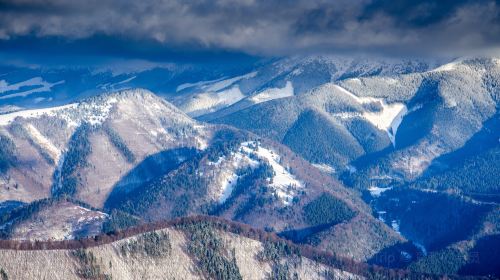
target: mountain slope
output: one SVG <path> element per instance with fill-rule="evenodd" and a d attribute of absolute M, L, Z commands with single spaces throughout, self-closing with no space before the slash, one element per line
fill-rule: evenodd
<path fill-rule="evenodd" d="M 291 96 L 301 94 L 326 83 L 338 81 L 353 77 L 386 76 L 425 71 L 435 66 L 436 62 L 416 59 L 412 60 L 399 60 L 384 58 L 372 58 L 364 57 L 356 58 L 326 55 L 309 55 L 283 58 L 256 66 L 253 71 L 241 76 L 221 80 L 207 81 L 183 85 L 177 88 L 179 96 L 169 99 L 189 115 L 204 120 L 210 120 L 224 116 L 260 103 Z"/>
<path fill-rule="evenodd" d="M 403 119 L 396 135 L 396 144 L 395 149 L 383 155 L 374 162 L 373 159 L 359 160 L 359 166 L 363 169 L 361 177 L 374 173 L 383 174 L 393 177 L 397 180 L 413 180 L 421 175 L 429 167 L 433 160 L 444 154 L 452 152 L 460 148 L 486 125 L 490 119 L 498 118 L 497 110 L 500 97 L 497 85 L 500 80 L 500 60 L 493 58 L 467 59 L 454 62 L 425 73 L 404 75 L 389 82 L 381 78 L 356 79 L 344 81 L 341 85 L 361 96 L 369 96 L 382 97 L 389 101 L 398 102 L 404 102 L 410 109 Z M 378 171 L 373 170 L 378 167 Z"/>
<path fill-rule="evenodd" d="M 362 279 L 355 274 L 337 269 L 333 266 L 314 261 L 306 257 L 301 257 L 298 249 L 291 247 L 282 241 L 263 236 L 261 241 L 249 238 L 242 234 L 233 234 L 225 224 L 200 221 L 177 222 L 178 223 L 149 232 L 131 232 L 119 239 L 111 239 L 112 242 L 97 242 L 90 240 L 81 242 L 53 243 L 43 245 L 34 250 L 22 250 L 0 249 L 0 267 L 10 279 L 40 279 L 46 277 L 53 279 L 132 279 L 145 278 L 190 279 L 266 279 L 270 277 L 291 277 L 296 274 L 299 278 L 330 279 Z M 43 250 L 42 246 L 60 246 L 61 250 Z M 367 269 L 356 273 L 368 273 Z M 280 246 L 285 246 L 282 250 Z"/>
<path fill-rule="evenodd" d="M 380 100 L 367 98 L 362 100 L 334 84 L 328 83 L 306 93 L 287 98 L 275 100 L 259 104 L 212 121 L 216 123 L 223 123 L 246 129 L 258 134 L 286 144 L 295 152 L 314 163 L 321 163 L 331 165 L 340 172 L 347 170 L 347 164 L 357 158 L 367 153 L 379 151 L 391 145 L 392 130 L 397 128 L 397 123 L 391 126 L 393 121 L 391 117 L 396 118 L 397 114 L 392 113 L 390 106 L 382 104 Z"/>
<path fill-rule="evenodd" d="M 376 168 L 381 168 L 386 175 L 398 180 L 411 180 L 421 175 L 434 158 L 459 148 L 470 138 L 481 129 L 482 125 L 496 114 L 498 101 L 499 66 L 498 59 L 493 58 L 459 60 L 430 71 L 400 75 L 352 78 L 339 81 L 339 85 L 331 84 L 324 84 L 308 92 L 288 97 L 257 104 L 225 114 L 214 114 L 210 116 L 211 122 L 229 124 L 290 145 L 294 151 L 314 163 L 331 165 L 340 173 L 354 169 L 347 164 L 351 164 L 362 171 L 354 175 L 358 177 L 352 184 L 361 188 L 366 188 L 367 182 L 365 178 L 358 182 L 358 178 L 371 177 L 367 173 L 377 173 Z M 310 111 L 319 116 L 325 116 L 321 122 L 333 135 L 329 137 L 334 146 L 330 149 L 319 148 L 331 145 L 319 133 L 315 135 L 304 130 L 304 141 L 293 141 L 293 135 L 301 135 L 293 130 L 300 128 L 314 131 L 318 125 L 314 121 L 306 122 L 303 113 Z M 344 147 L 352 147 L 353 154 L 349 156 L 337 154 Z M 337 132 L 339 125 L 344 127 L 342 132 Z M 324 155 L 324 158 L 312 155 Z"/>
<path fill-rule="evenodd" d="M 43 110 L 22 111 L 1 116 L 1 134 L 13 143 L 12 152 L 17 155 L 16 164 L 7 169 L 1 177 L 7 184 L 7 188 L 2 188 L 2 197 L 8 200 L 30 201 L 59 193 L 74 194 L 79 198 L 97 207 L 102 206 L 103 201 L 115 183 L 138 162 L 151 155 L 167 149 L 182 147 L 203 148 L 209 132 L 174 107 L 149 92 L 138 90 L 122 92 L 95 98 L 76 104 Z"/>
<path fill-rule="evenodd" d="M 38 209 L 22 220 L 15 218 L 3 221 L 4 230 L 10 238 L 30 225 L 36 230 L 30 236 L 40 236 L 46 229 L 40 228 L 40 232 L 36 233 L 38 218 L 50 221 L 44 213 L 59 213 L 68 209 L 61 201 L 68 197 L 86 204 L 110 215 L 96 224 L 108 232 L 139 223 L 164 220 L 187 215 L 209 214 L 243 222 L 258 228 L 279 232 L 311 228 L 309 236 L 326 230 L 335 233 L 334 226 L 341 224 L 348 230 L 354 230 L 362 224 L 371 226 L 359 237 L 366 239 L 368 245 L 364 249 L 338 252 L 358 260 L 366 260 L 381 249 L 404 240 L 372 216 L 369 207 L 359 198 L 357 193 L 344 187 L 341 183 L 322 173 L 285 147 L 249 133 L 228 127 L 201 123 L 192 119 L 169 103 L 144 90 L 131 90 L 99 96 L 60 108 L 17 112 L 2 116 L 1 134 L 13 145 L 5 145 L 5 154 L 13 154 L 14 158 L 6 158 L 5 168 L 1 175 L 6 184 L 1 186 L 2 201 L 19 201 L 27 203 L 50 197 L 54 204 Z M 321 216 L 337 209 L 343 210 L 338 218 L 311 222 L 311 214 Z M 330 198 L 328 207 L 308 210 L 307 206 L 326 194 Z M 46 238 L 65 239 L 78 234 L 75 230 L 65 230 L 66 234 L 46 233 Z M 61 224 L 59 228 L 75 228 L 67 218 L 53 218 Z M 357 247 L 351 240 L 345 240 L 346 246 Z M 86 234 L 91 235 L 96 232 L 90 229 Z M 338 247 L 331 246 L 332 252 Z"/>

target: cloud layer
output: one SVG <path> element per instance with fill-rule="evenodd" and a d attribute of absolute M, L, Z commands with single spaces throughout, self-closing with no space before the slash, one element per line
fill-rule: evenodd
<path fill-rule="evenodd" d="M 261 55 L 283 55 L 301 52 L 330 51 L 354 51 L 411 54 L 432 53 L 460 55 L 499 49 L 500 45 L 500 0 L 424 0 L 420 1 L 400 0 L 339 0 L 335 1 L 317 0 L 282 0 L 278 1 L 260 0 L 143 0 L 139 1 L 125 0 L 93 0 L 79 1 L 57 0 L 0 0 L 0 42 L 21 36 L 51 37 L 56 36 L 71 39 L 80 39 L 96 35 L 112 36 L 137 40 L 155 40 L 171 47 L 194 46 L 209 49 L 223 49 Z"/>

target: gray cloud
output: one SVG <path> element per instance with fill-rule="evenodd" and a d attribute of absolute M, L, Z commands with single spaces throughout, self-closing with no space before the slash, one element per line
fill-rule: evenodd
<path fill-rule="evenodd" d="M 497 51 L 500 46 L 500 0 L 425 0 L 421 1 L 363 0 L 294 0 L 271 1 L 259 0 L 170 0 L 144 0 L 140 1 L 124 0 L 96 0 L 78 1 L 56 0 L 0 0 L 0 39 L 5 40 L 18 36 L 58 36 L 75 39 L 98 35 L 115 36 L 134 39 L 151 39 L 173 46 L 195 45 L 210 49 L 224 49 L 262 55 L 280 55 L 301 52 L 328 51 L 353 51 L 411 54 L 422 53 L 463 55 L 491 50 Z"/>

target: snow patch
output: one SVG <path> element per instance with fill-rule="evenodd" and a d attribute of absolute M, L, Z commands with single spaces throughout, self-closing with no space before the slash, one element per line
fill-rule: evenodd
<path fill-rule="evenodd" d="M 455 61 L 454 62 L 448 63 L 441 66 L 429 72 L 437 72 L 452 71 L 456 69 L 459 62 Z"/>
<path fill-rule="evenodd" d="M 205 81 L 201 81 L 193 83 L 184 83 L 178 86 L 177 85 L 176 92 L 177 92 L 181 91 L 185 89 L 193 87 L 206 85 L 208 84 L 217 82 L 222 80 L 225 78 L 218 78 L 220 79 Z"/>
<path fill-rule="evenodd" d="M 387 134 L 394 147 L 395 145 L 395 138 L 398 128 L 402 121 L 403 117 L 407 114 L 408 110 L 406 106 L 402 103 L 395 103 L 387 104 L 384 99 L 380 98 L 368 97 L 359 97 L 339 86 L 335 85 L 336 88 L 341 92 L 353 98 L 357 102 L 361 104 L 379 103 L 383 108 L 379 111 L 364 111 L 361 116 L 378 128 L 378 129 L 386 131 Z"/>
<path fill-rule="evenodd" d="M 87 112 L 86 116 L 82 120 L 87 122 L 92 125 L 99 125 L 103 123 L 108 117 L 114 104 L 118 102 L 117 98 L 113 97 L 108 99 L 104 102 L 99 104 L 93 103 L 80 103 L 78 107 L 79 108 L 83 109 L 84 112 Z"/>
<path fill-rule="evenodd" d="M 98 87 L 104 90 L 111 91 L 116 90 L 116 87 L 130 82 L 136 78 L 136 76 L 131 76 L 133 77 L 130 77 L 121 81 L 114 83 L 107 83 L 100 85 L 98 85 Z"/>
<path fill-rule="evenodd" d="M 368 188 L 368 190 L 372 197 L 380 197 L 381 194 L 386 191 L 391 189 L 390 187 L 384 188 L 379 187 L 372 185 Z"/>
<path fill-rule="evenodd" d="M 280 156 L 272 150 L 262 147 L 259 142 L 246 142 L 242 144 L 249 150 L 252 145 L 257 148 L 252 152 L 260 158 L 267 160 L 273 169 L 275 174 L 270 183 L 269 186 L 274 189 L 275 193 L 281 200 L 284 205 L 288 205 L 292 203 L 293 199 L 297 194 L 298 189 L 302 188 L 303 184 L 294 177 L 281 163 Z"/>
<path fill-rule="evenodd" d="M 255 77 L 257 74 L 257 72 L 252 72 L 247 74 L 216 82 L 210 85 L 202 87 L 204 90 L 212 92 L 220 91 L 220 90 L 224 89 L 241 80 Z"/>
<path fill-rule="evenodd" d="M 392 220 L 391 222 L 391 226 L 393 230 L 400 234 L 401 234 L 400 230 L 400 226 L 399 221 L 395 220 Z"/>
<path fill-rule="evenodd" d="M 205 114 L 213 112 L 223 107 L 231 105 L 239 101 L 245 97 L 241 92 L 238 86 L 235 86 L 231 88 L 223 91 L 217 92 L 213 92 L 203 93 L 193 96 L 191 100 L 181 106 L 181 109 L 190 116 L 195 117 Z"/>
<path fill-rule="evenodd" d="M 224 174 L 226 175 L 222 177 L 222 182 L 221 186 L 219 199 L 219 203 L 223 203 L 228 199 L 232 192 L 238 180 L 238 175 L 235 173 L 231 173 L 229 174 Z"/>
<path fill-rule="evenodd" d="M 427 250 L 424 245 L 423 245 L 420 243 L 413 241 L 412 241 L 415 246 L 420 249 L 423 255 L 426 256 L 427 256 Z"/>
<path fill-rule="evenodd" d="M 256 104 L 276 99 L 282 98 L 289 97 L 294 95 L 294 89 L 292 83 L 293 82 L 287 81 L 285 87 L 281 88 L 269 88 L 251 97 L 250 100 Z"/>
<path fill-rule="evenodd" d="M 262 147 L 260 143 L 255 141 L 241 142 L 239 149 L 227 156 L 222 156 L 214 162 L 210 162 L 207 164 L 221 170 L 218 176 L 218 188 L 215 195 L 219 203 L 224 203 L 230 196 L 238 181 L 238 176 L 236 173 L 239 169 L 247 167 L 255 168 L 259 166 L 259 160 L 266 160 L 271 166 L 275 174 L 273 178 L 268 178 L 269 186 L 284 205 L 288 205 L 292 203 L 294 197 L 298 194 L 298 189 L 304 185 L 299 181 L 281 164 L 279 155 L 269 149 Z"/>
<path fill-rule="evenodd" d="M 246 167 L 256 168 L 259 164 L 259 162 L 251 158 L 248 150 L 244 149 L 244 144 L 242 144 L 237 152 L 233 152 L 228 156 L 222 156 L 215 162 L 209 162 L 208 165 L 216 167 L 221 171 L 218 177 L 219 187 L 216 191 L 216 197 L 219 203 L 224 203 L 230 196 L 232 192 L 238 181 L 239 177 L 236 173 L 239 169 Z"/>
<path fill-rule="evenodd" d="M 322 163 L 320 164 L 311 164 L 315 167 L 321 171 L 330 174 L 334 174 L 335 172 L 335 168 L 329 165 Z"/>
<path fill-rule="evenodd" d="M 32 137 L 33 141 L 37 144 L 43 149 L 48 152 L 48 153 L 54 161 L 54 162 L 58 162 L 61 155 L 61 151 L 52 143 L 44 136 L 40 133 L 38 129 L 36 128 L 31 124 L 27 124 L 25 127 L 27 131 Z"/>
<path fill-rule="evenodd" d="M 378 220 L 379 220 L 385 223 L 385 220 L 384 215 L 388 212 L 384 211 L 379 211 L 377 212 L 378 214 Z"/>
<path fill-rule="evenodd" d="M 0 96 L 0 99 L 4 99 L 16 97 L 24 97 L 34 93 L 41 92 L 46 92 L 50 91 L 52 87 L 66 82 L 63 80 L 53 83 L 48 82 L 44 80 L 40 77 L 36 77 L 25 81 L 13 84 L 9 84 L 4 80 L 0 80 L 0 93 L 8 92 L 13 91 L 17 91 L 24 87 L 32 87 L 37 86 L 35 88 L 28 90 L 10 94 L 5 94 L 7 95 Z"/>

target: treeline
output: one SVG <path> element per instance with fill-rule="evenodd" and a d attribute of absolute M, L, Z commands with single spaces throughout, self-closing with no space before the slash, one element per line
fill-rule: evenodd
<path fill-rule="evenodd" d="M 155 231 L 151 232 L 147 232 L 143 234 L 138 236 L 135 240 L 131 240 L 125 243 L 120 247 L 120 251 L 123 256 L 133 256 L 144 255 L 155 258 L 163 256 L 170 255 L 172 250 L 172 246 L 169 234 L 165 232 L 160 232 Z"/>
<path fill-rule="evenodd" d="M 296 279 L 298 280 L 299 278 L 296 272 L 292 272 L 292 268 L 297 268 L 301 263 L 302 259 L 300 254 L 300 250 L 296 247 L 291 246 L 285 242 L 281 241 L 270 241 L 266 240 L 263 244 L 263 250 L 258 254 L 257 259 L 262 262 L 270 262 L 272 271 L 271 272 L 271 279 L 277 279 L 283 280 Z"/>
<path fill-rule="evenodd" d="M 124 157 L 129 163 L 134 163 L 136 159 L 135 155 L 133 153 L 128 147 L 123 139 L 110 125 L 105 124 L 103 127 L 104 132 L 106 133 L 109 139 L 113 145 Z"/>
<path fill-rule="evenodd" d="M 9 238 L 15 226 L 26 220 L 30 219 L 32 217 L 42 209 L 51 205 L 56 201 L 50 198 L 46 198 L 15 208 L 11 211 L 3 213 L 0 217 L 0 225 L 4 225 L 0 230 L 0 238 L 5 239 Z"/>
<path fill-rule="evenodd" d="M 140 223 L 140 219 L 132 215 L 119 210 L 113 209 L 109 215 L 108 219 L 105 220 L 102 227 L 102 232 L 107 233 L 117 232 L 118 231 L 135 226 Z"/>
<path fill-rule="evenodd" d="M 4 172 L 9 168 L 14 165 L 16 159 L 15 152 L 16 149 L 14 144 L 12 140 L 8 137 L 3 135 L 0 135 L 0 173 Z"/>
<path fill-rule="evenodd" d="M 242 195 L 246 195 L 246 198 L 239 207 L 235 210 L 235 219 L 238 220 L 242 218 L 246 213 L 255 207 L 258 206 L 262 207 L 268 202 L 273 199 L 270 192 L 266 188 L 267 183 L 266 179 L 274 177 L 274 171 L 271 165 L 266 162 L 261 162 L 257 168 L 248 167 L 237 171 L 238 178 L 233 190 L 228 198 L 222 204 L 214 206 L 213 210 L 209 212 L 212 215 L 220 215 L 225 211 L 234 206 Z"/>
<path fill-rule="evenodd" d="M 56 197 L 64 195 L 72 196 L 76 194 L 80 179 L 78 173 L 76 172 L 78 169 L 87 165 L 87 158 L 91 152 L 91 144 L 89 140 L 89 136 L 93 129 L 91 125 L 84 123 L 76 129 L 68 144 L 69 149 L 64 156 L 62 166 L 59 172 L 57 170 L 54 175 L 54 185 L 52 189 L 52 194 Z"/>
<path fill-rule="evenodd" d="M 83 249 L 108 244 L 129 237 L 147 232 L 154 231 L 166 228 L 179 227 L 183 227 L 200 223 L 209 223 L 213 228 L 236 234 L 262 242 L 283 242 L 293 250 L 297 249 L 301 256 L 320 263 L 372 279 L 442 279 L 444 277 L 430 274 L 418 273 L 403 270 L 387 269 L 380 267 L 357 262 L 346 258 L 337 256 L 329 252 L 322 251 L 308 245 L 298 245 L 286 240 L 279 238 L 276 234 L 253 228 L 245 224 L 229 221 L 213 216 L 193 216 L 189 217 L 184 217 L 171 220 L 153 223 L 143 224 L 139 226 L 121 231 L 78 240 L 48 241 L 28 241 L 0 240 L 0 249 L 23 250 L 48 250 L 61 249 L 70 250 Z M 457 277 L 449 276 L 448 279 L 452 279 Z"/>

